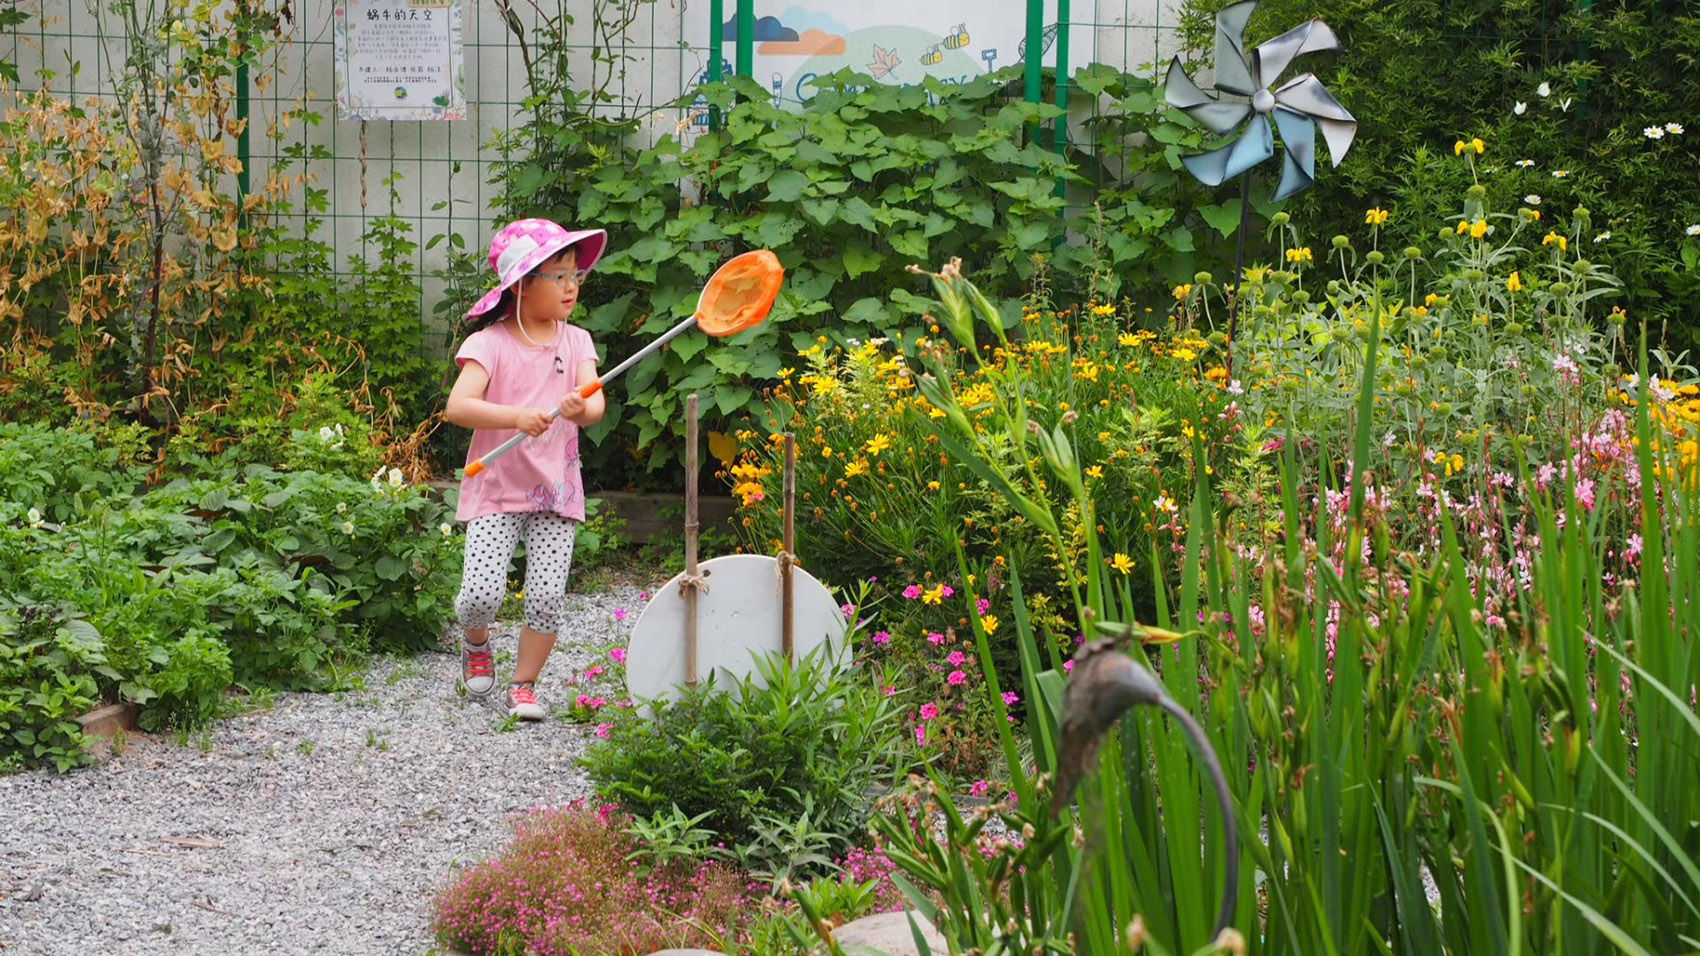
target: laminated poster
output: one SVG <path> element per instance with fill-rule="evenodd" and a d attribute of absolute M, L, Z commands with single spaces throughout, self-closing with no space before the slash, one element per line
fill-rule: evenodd
<path fill-rule="evenodd" d="M 339 119 L 404 121 L 457 120 L 466 116 L 461 0 L 336 0 L 333 12 L 336 98 Z"/>
<path fill-rule="evenodd" d="M 753 59 L 753 75 L 769 87 L 777 105 L 795 108 L 813 95 L 811 80 L 847 68 L 885 84 L 917 85 L 929 76 L 947 84 L 965 83 L 988 72 L 1020 63 L 1025 57 L 1027 0 L 939 0 L 918 4 L 910 0 L 859 0 L 855 4 L 825 0 L 756 0 Z M 723 73 L 730 76 L 737 32 L 735 15 L 719 26 Z M 710 47 L 709 25 L 698 15 L 687 28 L 687 41 L 695 55 Z M 1050 14 L 1040 56 L 1048 55 L 1057 31 Z M 706 103 L 698 103 L 689 120 L 696 125 L 707 125 Z M 687 79 L 692 88 L 708 79 L 707 63 L 699 63 L 695 75 Z"/>

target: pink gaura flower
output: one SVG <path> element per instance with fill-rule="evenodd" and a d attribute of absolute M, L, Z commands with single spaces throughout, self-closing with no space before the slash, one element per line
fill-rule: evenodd
<path fill-rule="evenodd" d="M 990 785 L 988 781 L 982 780 L 978 780 L 971 784 L 969 788 L 969 795 L 976 797 L 984 797 L 989 791 Z"/>
<path fill-rule="evenodd" d="M 886 631 L 879 631 L 872 635 L 872 642 L 881 645 L 885 645 L 889 643 L 891 635 Z"/>
<path fill-rule="evenodd" d="M 990 610 L 990 601 L 984 598 L 982 598 L 977 600 L 976 605 L 977 612 L 983 616 Z"/>
<path fill-rule="evenodd" d="M 840 611 L 846 619 L 852 618 L 855 614 L 857 610 L 856 605 L 848 603 L 841 606 Z"/>
<path fill-rule="evenodd" d="M 1003 700 L 1006 705 L 1013 705 L 1019 702 L 1021 698 L 1016 692 L 1010 691 L 1005 691 L 1002 695 Z"/>
<path fill-rule="evenodd" d="M 897 693 L 897 688 L 893 685 L 887 685 L 883 691 L 883 695 L 888 697 L 893 696 Z"/>

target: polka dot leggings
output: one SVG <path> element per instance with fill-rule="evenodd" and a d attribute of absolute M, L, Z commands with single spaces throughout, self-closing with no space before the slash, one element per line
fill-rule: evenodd
<path fill-rule="evenodd" d="M 468 630 L 486 630 L 495 620 L 505 596 L 513 553 L 522 535 L 527 545 L 527 568 L 523 587 L 525 624 L 540 634 L 555 634 L 559 629 L 564 609 L 566 585 L 575 542 L 577 522 L 550 512 L 492 514 L 474 519 L 467 526 L 462 588 L 455 603 L 461 627 Z"/>

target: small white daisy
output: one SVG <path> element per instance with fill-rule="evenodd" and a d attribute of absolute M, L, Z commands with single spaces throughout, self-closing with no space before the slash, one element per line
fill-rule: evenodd
<path fill-rule="evenodd" d="M 404 483 L 404 476 L 402 471 L 396 467 L 389 470 L 388 482 L 392 488 L 400 488 Z"/>
<path fill-rule="evenodd" d="M 1596 243 L 1604 242 L 1612 237 L 1612 233 L 1608 230 L 1607 231 L 1603 231 L 1596 235 L 1593 240 Z"/>
<path fill-rule="evenodd" d="M 354 533 L 355 527 L 353 523 L 350 521 L 343 524 L 342 529 L 345 533 L 351 535 Z"/>
<path fill-rule="evenodd" d="M 446 537 L 452 535 L 453 529 L 451 525 L 447 522 L 440 524 L 439 529 L 442 534 Z"/>
<path fill-rule="evenodd" d="M 1690 236 L 1700 236 L 1700 224 L 1692 224 L 1687 227 L 1686 234 Z"/>
<path fill-rule="evenodd" d="M 1644 128 L 1643 133 L 1646 138 L 1654 140 L 1662 139 L 1666 133 L 1665 128 L 1655 125 Z"/>
<path fill-rule="evenodd" d="M 1680 135 L 1684 133 L 1685 129 L 1680 123 L 1667 123 L 1664 128 L 1666 132 L 1672 135 Z"/>
<path fill-rule="evenodd" d="M 1554 170 L 1551 175 L 1555 178 L 1566 178 L 1569 174 L 1569 170 Z"/>
<path fill-rule="evenodd" d="M 1515 165 L 1519 167 L 1526 168 L 1531 167 L 1535 165 L 1535 161 L 1531 159 L 1523 159 L 1516 161 Z"/>
<path fill-rule="evenodd" d="M 1524 202 L 1529 205 L 1533 206 L 1540 205 L 1542 201 L 1541 197 L 1537 194 L 1530 194 L 1524 197 Z"/>

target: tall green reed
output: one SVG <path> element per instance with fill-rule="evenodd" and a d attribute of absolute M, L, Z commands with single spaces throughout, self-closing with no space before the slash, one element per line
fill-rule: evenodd
<path fill-rule="evenodd" d="M 1700 730 L 1694 691 L 1700 684 L 1700 521 L 1695 492 L 1649 420 L 1644 386 L 1637 427 L 1640 481 L 1615 489 L 1637 503 L 1643 542 L 1639 569 L 1617 585 L 1608 584 L 1605 553 L 1622 547 L 1567 482 L 1541 493 L 1525 472 L 1516 487 L 1540 530 L 1527 581 L 1505 626 L 1490 623 L 1452 502 L 1438 506 L 1441 547 L 1423 554 L 1398 550 L 1380 509 L 1371 507 L 1377 332 L 1371 330 L 1345 475 L 1326 457 L 1344 450 L 1320 435 L 1314 462 L 1288 447 L 1279 464 L 1284 531 L 1255 552 L 1243 549 L 1199 447 L 1184 551 L 1173 569 L 1155 547 L 1150 557 L 1157 626 L 1134 622 L 1132 584 L 1108 570 L 1066 415 L 1052 424 L 1031 418 L 1019 368 L 987 368 L 1001 387 L 996 424 L 1023 454 L 1018 465 L 1001 464 L 954 400 L 947 350 L 929 352 L 920 390 L 945 415 L 934 427 L 943 447 L 1058 543 L 1084 532 L 1084 563 L 1066 571 L 1082 629 L 1143 640 L 1183 641 L 1148 653 L 1173 698 L 1206 724 L 1229 772 L 1243 848 L 1254 864 L 1241 872 L 1235 938 L 1211 939 L 1223 863 L 1208 786 L 1178 730 L 1158 713 L 1130 713 L 1064 820 L 1051 819 L 1044 798 L 1056 766 L 1065 665 L 1051 642 L 1036 640 L 1021 595 L 1018 568 L 1010 572 L 1033 765 L 1025 765 L 1012 732 L 1001 737 L 1013 789 L 1011 801 L 966 817 L 933 787 L 912 813 L 943 814 L 944 840 L 912 816 L 886 819 L 887 850 L 915 885 L 914 900 L 945 929 L 953 950 L 1121 952 L 1137 943 L 1159 953 L 1243 948 L 1260 954 L 1685 952 L 1700 949 Z M 1003 325 L 954 264 L 934 277 L 942 321 L 973 357 L 976 318 L 1003 341 Z M 1340 530 L 1311 517 L 1314 497 L 1349 481 L 1349 506 Z M 1078 529 L 1032 492 L 1045 477 L 1067 484 L 1080 510 Z M 995 816 L 1026 839 L 971 849 Z M 990 664 L 988 633 L 973 619 L 982 663 Z"/>

